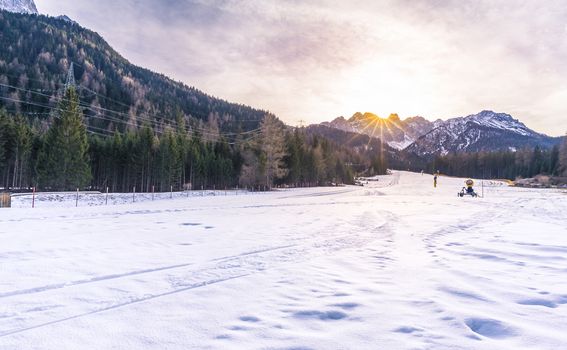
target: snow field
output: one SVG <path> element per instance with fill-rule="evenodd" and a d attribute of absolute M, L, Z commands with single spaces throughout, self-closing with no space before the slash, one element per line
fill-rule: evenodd
<path fill-rule="evenodd" d="M 74 197 L 67 207 L 0 210 L 0 349 L 501 349 L 557 349 L 565 347 L 567 337 L 560 330 L 567 327 L 567 195 L 558 191 L 508 188 L 495 181 L 485 188 L 485 198 L 456 198 L 464 180 L 440 177 L 438 189 L 432 187 L 432 176 L 398 172 L 362 187 L 304 189 L 238 196 L 195 197 L 117 205 L 74 208 Z"/>

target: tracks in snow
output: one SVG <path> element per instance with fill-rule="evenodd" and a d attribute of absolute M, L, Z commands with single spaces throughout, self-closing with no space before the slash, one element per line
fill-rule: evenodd
<path fill-rule="evenodd" d="M 359 248 L 377 239 L 388 237 L 390 231 L 388 226 L 393 214 L 387 214 L 388 220 L 373 213 L 368 212 L 359 215 L 348 225 L 350 229 L 355 228 L 355 232 L 346 233 L 335 226 L 330 226 L 307 237 L 292 241 L 293 244 L 259 248 L 233 255 L 212 259 L 204 263 L 186 263 L 100 276 L 2 293 L 0 298 L 12 301 L 13 308 L 9 316 L 0 317 L 0 338 L 36 329 L 105 312 L 210 285 L 237 279 L 292 263 L 299 263 L 347 249 Z M 28 312 L 32 303 L 38 312 Z M 40 296 L 42 301 L 39 307 L 35 304 Z M 64 300 L 66 305 L 57 305 L 59 300 Z"/>

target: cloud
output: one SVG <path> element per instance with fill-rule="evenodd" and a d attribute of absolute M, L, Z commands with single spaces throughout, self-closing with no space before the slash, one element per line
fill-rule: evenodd
<path fill-rule="evenodd" d="M 550 0 L 543 7 L 538 0 L 515 1 L 497 0 L 355 0 L 348 2 L 325 0 L 302 1 L 294 0 L 267 1 L 253 0 L 124 0 L 120 1 L 100 0 L 96 2 L 84 0 L 36 0 L 40 11 L 55 15 L 64 12 L 83 25 L 101 33 L 117 50 L 134 63 L 147 67 L 226 99 L 270 110 L 292 125 L 300 119 L 316 122 L 359 111 L 372 111 L 382 115 L 397 111 L 401 116 L 421 115 L 431 119 L 470 114 L 485 108 L 511 113 L 539 131 L 558 134 L 567 129 L 567 104 L 561 102 L 567 91 L 564 81 L 567 71 L 564 59 L 567 55 L 567 8 L 562 0 Z"/>

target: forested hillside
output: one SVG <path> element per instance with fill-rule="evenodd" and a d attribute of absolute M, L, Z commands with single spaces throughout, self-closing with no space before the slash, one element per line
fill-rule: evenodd
<path fill-rule="evenodd" d="M 179 116 L 184 119 L 187 127 L 217 131 L 245 131 L 255 129 L 267 112 L 242 105 L 231 103 L 208 95 L 195 88 L 174 81 L 164 76 L 136 66 L 130 63 L 107 44 L 105 40 L 96 33 L 68 21 L 39 15 L 28 15 L 0 11 L 0 107 L 5 107 L 9 111 L 42 120 L 47 119 L 51 111 L 57 104 L 57 99 L 61 94 L 71 62 L 75 63 L 74 71 L 77 79 L 78 91 L 88 129 L 104 134 L 136 128 L 148 122 L 156 132 L 161 132 L 168 125 L 175 125 Z"/>

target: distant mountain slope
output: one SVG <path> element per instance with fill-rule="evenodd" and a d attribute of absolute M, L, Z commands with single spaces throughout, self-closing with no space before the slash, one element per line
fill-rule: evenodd
<path fill-rule="evenodd" d="M 167 124 L 184 117 L 187 125 L 218 124 L 222 131 L 250 130 L 258 127 L 259 123 L 268 112 L 233 103 L 208 95 L 197 89 L 132 64 L 115 51 L 105 40 L 96 33 L 66 20 L 42 16 L 13 13 L 2 11 L 0 15 L 0 95 L 0 108 L 41 118 L 49 113 L 56 104 L 58 95 L 62 89 L 70 63 L 74 61 L 76 78 L 80 88 L 81 101 L 85 106 L 85 112 L 89 124 L 102 130 L 121 130 L 139 126 L 145 123 Z"/>
<path fill-rule="evenodd" d="M 33 0 L 0 0 L 0 10 L 4 10 L 12 12 L 25 13 L 34 14 L 38 14 L 37 8 Z"/>
<path fill-rule="evenodd" d="M 522 123 L 508 114 L 489 111 L 484 111 L 465 117 L 449 119 L 419 138 L 404 150 L 420 156 L 443 155 L 453 152 L 468 152 L 516 149 L 539 146 L 547 148 L 559 143 L 560 138 L 554 138 L 536 132 L 528 128 Z"/>
<path fill-rule="evenodd" d="M 307 134 L 320 136 L 333 141 L 335 143 L 353 150 L 367 159 L 374 159 L 378 158 L 382 162 L 393 168 L 404 168 L 404 161 L 399 151 L 383 143 L 380 139 L 363 134 L 342 130 L 325 125 L 317 124 L 319 125 L 311 125 L 306 128 Z"/>
<path fill-rule="evenodd" d="M 406 154 L 414 154 L 420 157 L 427 157 L 435 155 L 443 155 L 453 152 L 464 152 L 510 150 L 537 146 L 548 148 L 559 143 L 561 138 L 555 138 L 535 132 L 522 123 L 508 114 L 489 111 L 483 111 L 477 114 L 432 122 L 420 117 L 413 117 L 402 120 L 394 113 L 384 120 L 371 113 L 356 113 L 348 120 L 342 117 L 337 118 L 331 122 L 320 123 L 321 125 L 349 132 L 357 133 L 380 139 L 396 150 L 404 150 Z"/>
<path fill-rule="evenodd" d="M 348 120 L 341 116 L 330 122 L 321 123 L 322 125 L 338 129 L 349 132 L 353 132 L 367 135 L 371 137 L 376 137 L 384 141 L 391 147 L 397 149 L 403 149 L 413 142 L 420 136 L 434 128 L 436 124 L 421 117 L 412 117 L 401 121 L 397 114 L 393 114 L 386 118 L 381 118 L 374 114 L 357 112 Z"/>

